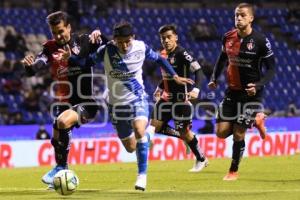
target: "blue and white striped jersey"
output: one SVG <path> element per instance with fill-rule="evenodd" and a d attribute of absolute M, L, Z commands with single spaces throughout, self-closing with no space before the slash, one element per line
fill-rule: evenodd
<path fill-rule="evenodd" d="M 144 85 L 142 75 L 142 67 L 145 59 L 149 59 L 155 61 L 161 59 L 160 55 L 147 46 L 143 41 L 133 40 L 131 48 L 126 54 L 121 54 L 116 46 L 111 42 L 107 44 L 100 47 L 99 48 L 96 53 L 91 56 L 94 62 L 98 63 L 102 61 L 104 62 L 105 75 L 107 76 L 107 84 L 109 91 L 109 104 L 113 105 L 116 104 L 125 105 L 131 102 L 144 99 L 147 95 L 144 89 Z"/>

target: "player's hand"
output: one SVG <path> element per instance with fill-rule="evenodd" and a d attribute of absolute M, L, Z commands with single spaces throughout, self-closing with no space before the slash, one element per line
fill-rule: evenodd
<path fill-rule="evenodd" d="M 249 97 L 250 96 L 255 96 L 256 94 L 256 85 L 254 83 L 251 83 L 247 84 L 247 86 L 248 88 L 245 89 Z"/>
<path fill-rule="evenodd" d="M 209 89 L 214 90 L 217 88 L 217 83 L 213 81 L 210 81 L 208 84 Z"/>
<path fill-rule="evenodd" d="M 100 44 L 102 42 L 101 37 L 101 31 L 98 29 L 94 30 L 89 36 L 89 41 L 93 44 Z"/>
<path fill-rule="evenodd" d="M 161 96 L 162 89 L 158 87 L 157 87 L 154 93 L 153 94 L 153 98 L 155 102 L 156 102 L 160 100 Z"/>
<path fill-rule="evenodd" d="M 26 67 L 33 65 L 35 59 L 33 55 L 31 54 L 26 56 L 21 60 L 21 63 Z"/>
<path fill-rule="evenodd" d="M 194 81 L 192 79 L 181 77 L 177 75 L 174 75 L 173 78 L 177 84 L 183 85 L 188 84 L 192 84 L 190 85 L 194 84 Z"/>
<path fill-rule="evenodd" d="M 194 100 L 192 99 L 197 99 L 199 95 L 200 90 L 197 88 L 193 88 L 193 90 L 188 93 L 188 95 L 189 99 Z"/>
<path fill-rule="evenodd" d="M 69 44 L 65 45 L 63 49 L 58 49 L 59 52 L 61 56 L 60 57 L 61 60 L 66 61 L 68 60 L 71 55 L 71 50 L 69 45 L 67 45 Z"/>

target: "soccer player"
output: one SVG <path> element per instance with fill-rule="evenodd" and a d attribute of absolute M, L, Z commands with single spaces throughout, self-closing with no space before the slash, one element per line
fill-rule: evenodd
<path fill-rule="evenodd" d="M 107 40 L 100 35 L 100 31 L 95 31 L 90 35 L 85 34 L 83 35 L 71 34 L 72 31 L 69 19 L 66 13 L 58 11 L 47 16 L 47 22 L 52 33 L 53 39 L 46 42 L 43 46 L 42 52 L 35 58 L 31 55 L 26 56 L 22 61 L 28 76 L 33 76 L 35 72 L 44 67 L 49 67 L 54 81 L 52 88 L 55 88 L 55 97 L 58 101 L 52 106 L 51 113 L 56 117 L 53 124 L 53 136 L 50 142 L 54 148 L 55 154 L 56 166 L 42 177 L 42 181 L 50 186 L 49 188 L 53 187 L 53 177 L 60 170 L 69 168 L 67 163 L 71 137 L 71 132 L 74 127 L 79 127 L 81 123 L 86 123 L 93 119 L 97 113 L 98 107 L 92 95 L 92 64 L 88 62 L 84 68 L 63 61 L 62 57 L 66 54 L 70 53 L 74 55 L 78 54 L 81 48 L 88 49 L 92 52 L 96 51 L 100 44 L 101 40 Z M 89 54 L 80 56 L 86 56 Z M 84 76 L 84 78 L 79 77 Z"/>
<path fill-rule="evenodd" d="M 247 3 L 240 3 L 235 9 L 235 26 L 236 28 L 226 33 L 223 39 L 222 51 L 215 65 L 211 81 L 208 85 L 211 89 L 217 88 L 217 80 L 221 73 L 225 63 L 228 63 L 227 70 L 227 77 L 228 87 L 225 93 L 225 97 L 219 106 L 216 127 L 216 133 L 219 138 L 226 138 L 233 133 L 233 147 L 232 160 L 229 172 L 222 180 L 236 180 L 238 177 L 238 169 L 245 147 L 245 141 L 244 141 L 246 130 L 254 124 L 258 129 L 263 139 L 266 133 L 264 125 L 264 115 L 262 111 L 261 99 L 264 86 L 273 76 L 275 71 L 275 63 L 273 54 L 269 40 L 262 34 L 252 28 L 252 23 L 254 19 L 254 10 L 253 6 Z M 261 71 L 262 65 L 266 66 L 266 71 L 263 76 Z"/>
<path fill-rule="evenodd" d="M 176 27 L 177 26 L 168 24 L 160 27 L 159 32 L 161 43 L 164 48 L 161 53 L 165 56 L 176 72 L 181 76 L 189 78 L 192 77 L 193 72 L 195 76 L 195 86 L 189 85 L 179 85 L 174 80 L 170 79 L 169 74 L 162 70 L 163 82 L 159 85 L 154 93 L 154 96 L 157 100 L 152 113 L 150 124 L 147 130 L 150 134 L 154 134 L 156 132 L 172 136 L 179 137 L 184 140 L 192 151 L 196 158 L 196 162 L 192 169 L 188 170 L 191 172 L 199 172 L 208 165 L 208 160 L 201 151 L 199 147 L 197 138 L 191 130 L 192 124 L 192 105 L 189 99 L 197 99 L 201 88 L 201 84 L 204 78 L 204 75 L 199 64 L 184 48 L 178 45 L 178 37 Z M 175 131 L 167 124 L 173 118 L 175 122 Z"/>
<path fill-rule="evenodd" d="M 135 189 L 144 191 L 146 187 L 147 173 L 147 166 L 149 143 L 149 134 L 145 132 L 148 121 L 148 117 L 149 113 L 148 108 L 147 96 L 145 92 L 142 76 L 142 67 L 145 59 L 149 59 L 155 61 L 160 64 L 175 82 L 179 84 L 194 84 L 191 79 L 179 77 L 168 62 L 146 45 L 143 41 L 135 40 L 132 25 L 127 22 L 120 22 L 114 26 L 113 39 L 112 41 L 100 47 L 97 52 L 91 55 L 91 59 L 96 63 L 103 61 L 105 73 L 108 81 L 109 99 L 109 104 L 111 119 L 119 137 L 128 153 L 136 151 L 138 170 L 138 175 L 135 185 Z M 89 60 L 76 56 L 72 56 L 68 60 L 82 65 Z"/>

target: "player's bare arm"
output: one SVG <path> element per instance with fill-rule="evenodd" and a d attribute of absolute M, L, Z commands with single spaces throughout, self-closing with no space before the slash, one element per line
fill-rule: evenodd
<path fill-rule="evenodd" d="M 174 75 L 173 78 L 177 84 L 183 85 L 188 84 L 194 84 L 194 81 L 192 79 L 181 77 L 177 75 Z"/>

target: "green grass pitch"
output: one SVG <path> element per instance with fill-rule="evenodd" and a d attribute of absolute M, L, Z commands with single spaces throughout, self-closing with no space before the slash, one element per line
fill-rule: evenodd
<path fill-rule="evenodd" d="M 238 180 L 233 182 L 224 182 L 222 179 L 228 169 L 230 163 L 230 159 L 211 159 L 209 166 L 199 173 L 188 173 L 188 169 L 193 165 L 193 160 L 175 161 L 160 161 L 150 162 L 148 176 L 148 184 L 145 192 L 135 191 L 134 186 L 136 175 L 136 163 L 122 163 L 91 165 L 71 166 L 70 168 L 75 170 L 80 180 L 80 185 L 78 190 L 71 196 L 61 196 L 53 191 L 47 191 L 45 186 L 40 180 L 42 175 L 50 169 L 49 167 L 9 169 L 0 169 L 0 199 L 34 200 L 37 199 L 49 200 L 58 199 L 110 199 L 127 199 L 131 200 L 140 199 L 178 199 L 182 200 L 191 199 L 197 199 L 204 200 L 208 199 L 251 200 L 274 200 L 278 199 L 289 200 L 300 200 L 300 155 L 293 156 L 243 158 L 240 168 L 240 176 Z"/>

